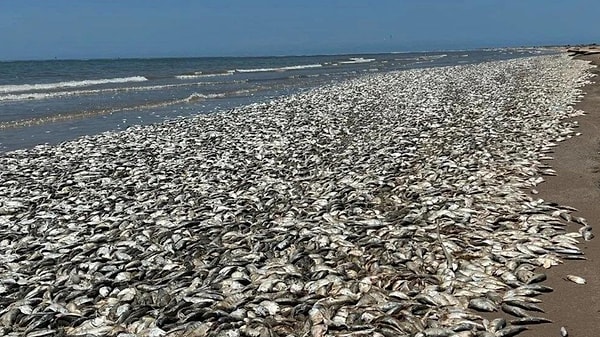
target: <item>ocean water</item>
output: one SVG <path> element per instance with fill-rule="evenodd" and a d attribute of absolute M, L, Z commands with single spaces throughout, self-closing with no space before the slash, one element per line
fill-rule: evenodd
<path fill-rule="evenodd" d="M 32 147 L 39 144 L 55 144 L 82 136 L 100 133 L 105 131 L 125 129 L 133 125 L 141 125 L 228 109 L 245 104 L 262 101 L 359 76 L 364 74 L 418 68 L 465 64 L 522 57 L 553 52 L 549 50 L 527 48 L 523 49 L 494 49 L 463 51 L 282 57 L 239 57 L 85 60 L 19 61 L 0 62 L 0 152 Z"/>

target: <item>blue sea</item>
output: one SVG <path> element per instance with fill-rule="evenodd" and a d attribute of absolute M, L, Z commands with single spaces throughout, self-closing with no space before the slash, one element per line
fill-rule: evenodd
<path fill-rule="evenodd" d="M 461 51 L 280 57 L 234 57 L 76 60 L 20 61 L 0 62 L 0 152 L 32 147 L 38 144 L 55 144 L 83 136 L 111 130 L 122 130 L 134 125 L 141 125 L 214 112 L 307 90 L 314 87 L 337 82 L 367 74 L 418 68 L 469 64 L 549 53 L 553 50 L 527 48 L 523 49 L 492 49 Z"/>

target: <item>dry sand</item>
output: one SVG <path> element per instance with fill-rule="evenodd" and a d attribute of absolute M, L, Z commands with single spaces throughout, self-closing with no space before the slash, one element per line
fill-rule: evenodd
<path fill-rule="evenodd" d="M 565 327 L 571 337 L 589 337 L 600 336 L 600 152 L 600 68 L 591 70 L 598 75 L 591 80 L 595 82 L 587 85 L 582 89 L 586 94 L 583 100 L 576 105 L 576 109 L 584 110 L 586 115 L 575 118 L 581 126 L 575 131 L 583 134 L 562 143 L 556 149 L 553 155 L 555 159 L 548 162 L 557 172 L 557 176 L 546 177 L 546 182 L 538 186 L 539 198 L 575 207 L 579 210 L 576 215 L 585 217 L 594 229 L 595 239 L 581 244 L 588 261 L 567 261 L 563 264 L 547 270 L 548 278 L 545 284 L 554 288 L 554 292 L 542 297 L 545 314 L 539 315 L 552 319 L 555 323 L 536 326 L 530 326 L 530 330 L 518 336 L 561 336 L 560 331 L 561 326 Z M 589 282 L 585 285 L 579 285 L 563 279 L 568 273 L 583 277 Z M 595 65 L 600 65 L 600 55 L 578 56 L 579 59 L 592 61 Z M 578 229 L 579 225 L 571 225 L 574 230 Z"/>

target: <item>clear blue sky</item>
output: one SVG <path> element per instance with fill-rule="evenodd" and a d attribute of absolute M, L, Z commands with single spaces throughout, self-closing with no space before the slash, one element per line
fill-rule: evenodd
<path fill-rule="evenodd" d="M 568 44 L 600 42 L 600 0 L 389 0 L 160 0 L 0 0 L 0 60 L 70 58 L 253 55 L 287 55 L 356 52 L 374 52 L 476 48 L 481 47 L 556 44 Z"/>

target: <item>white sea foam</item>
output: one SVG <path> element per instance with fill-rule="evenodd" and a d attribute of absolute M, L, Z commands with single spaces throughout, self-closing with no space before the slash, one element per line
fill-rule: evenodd
<path fill-rule="evenodd" d="M 194 93 L 187 97 L 188 98 L 183 99 L 183 102 L 187 102 L 189 103 L 207 99 L 216 98 L 221 98 L 225 97 L 225 93 L 213 94 L 206 94 Z"/>
<path fill-rule="evenodd" d="M 448 56 L 446 55 L 448 54 L 440 54 L 438 55 L 429 55 L 412 57 L 402 58 L 396 58 L 393 60 L 400 61 L 431 61 L 436 59 L 440 59 Z"/>
<path fill-rule="evenodd" d="M 92 80 L 72 81 L 63 82 L 32 84 L 8 85 L 4 85 L 0 86 L 0 93 L 10 93 L 32 91 L 48 90 L 55 89 L 79 87 L 93 86 L 94 85 L 116 83 L 139 82 L 147 81 L 147 78 L 140 76 L 136 76 L 132 77 L 103 79 Z"/>
<path fill-rule="evenodd" d="M 141 86 L 131 87 L 115 88 L 80 90 L 66 91 L 17 93 L 0 95 L 0 101 L 13 101 L 32 100 L 49 99 L 62 97 L 75 96 L 91 95 L 107 93 L 126 92 L 161 90 L 172 88 L 181 87 L 197 86 L 217 84 L 221 82 L 197 82 L 193 83 L 185 83 L 150 86 Z M 237 81 L 234 83 L 243 83 L 243 81 Z"/>
<path fill-rule="evenodd" d="M 229 70 L 229 71 L 221 73 L 208 73 L 196 72 L 193 74 L 188 74 L 178 75 L 174 77 L 176 78 L 185 80 L 186 79 L 193 79 L 204 78 L 217 77 L 233 75 L 235 72 L 235 70 Z"/>
<path fill-rule="evenodd" d="M 393 60 L 398 61 L 417 61 L 421 59 L 420 57 L 409 57 L 407 58 L 396 58 Z"/>
<path fill-rule="evenodd" d="M 367 63 L 375 61 L 375 59 L 368 59 L 360 57 L 356 58 L 350 58 L 350 60 L 348 61 L 344 61 L 338 62 L 341 64 L 352 64 Z"/>
<path fill-rule="evenodd" d="M 441 54 L 439 55 L 429 55 L 420 57 L 421 60 L 431 60 L 440 59 L 448 56 L 446 55 L 448 54 Z"/>
<path fill-rule="evenodd" d="M 263 68 L 241 69 L 237 69 L 234 71 L 242 73 L 261 72 L 287 71 L 288 70 L 298 70 L 305 69 L 322 67 L 322 64 L 308 64 L 306 65 L 302 65 L 290 66 L 274 68 Z"/>
<path fill-rule="evenodd" d="M 208 99 L 221 98 L 232 96 L 235 96 L 247 94 L 257 90 L 253 90 L 241 89 L 243 90 L 239 90 L 225 93 L 204 94 L 198 93 L 194 93 L 189 96 L 181 101 L 183 104 L 183 102 L 187 103 L 191 103 Z"/>
<path fill-rule="evenodd" d="M 244 89 L 232 92 L 207 94 L 194 93 L 187 97 L 182 99 L 145 104 L 126 107 L 117 107 L 105 109 L 89 110 L 76 113 L 54 115 L 52 116 L 37 117 L 25 120 L 10 121 L 4 122 L 0 122 L 0 130 L 13 127 L 31 126 L 32 125 L 78 118 L 97 115 L 105 115 L 118 112 L 133 111 L 143 109 L 159 108 L 181 104 L 192 103 L 209 99 L 220 98 L 231 96 L 247 95 L 254 91 L 257 91 L 257 89 L 250 90 Z"/>

